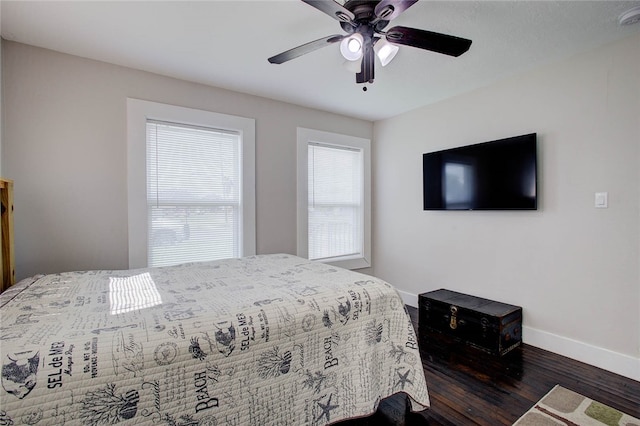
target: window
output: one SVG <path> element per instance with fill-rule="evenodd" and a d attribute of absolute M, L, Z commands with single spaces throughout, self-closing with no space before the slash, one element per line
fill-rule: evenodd
<path fill-rule="evenodd" d="M 147 226 L 148 266 L 162 266 L 187 262 L 237 257 L 241 257 L 239 235 L 241 204 L 240 190 L 241 150 L 241 135 L 237 132 L 190 126 L 147 119 Z"/>
<path fill-rule="evenodd" d="M 308 129 L 298 128 L 298 255 L 314 260 L 330 263 L 350 269 L 370 267 L 370 141 L 366 139 Z"/>
<path fill-rule="evenodd" d="M 129 267 L 163 266 L 194 261 L 202 261 L 245 256 L 255 254 L 255 127 L 254 120 L 186 108 L 128 99 L 129 243 Z"/>

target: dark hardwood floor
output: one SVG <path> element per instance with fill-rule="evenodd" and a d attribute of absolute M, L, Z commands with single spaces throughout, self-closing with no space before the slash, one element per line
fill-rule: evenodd
<path fill-rule="evenodd" d="M 421 354 L 431 402 L 431 408 L 420 413 L 410 413 L 406 411 L 406 398 L 401 395 L 394 396 L 382 402 L 378 411 L 372 417 L 339 423 L 341 426 L 404 425 L 454 426 L 473 425 L 494 426 L 511 425 L 523 414 L 557 384 L 603 403 L 640 419 L 640 382 L 525 344 L 500 359 L 463 346 L 445 345 L 433 340 L 433 342 L 421 342 Z M 408 307 L 417 333 L 419 334 L 417 309 Z"/>

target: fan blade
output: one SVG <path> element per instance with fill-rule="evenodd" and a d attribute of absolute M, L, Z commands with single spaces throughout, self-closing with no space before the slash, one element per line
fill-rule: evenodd
<path fill-rule="evenodd" d="M 466 52 L 469 48 L 472 42 L 471 40 L 443 34 L 417 29 L 400 26 L 397 26 L 390 29 L 386 32 L 386 39 L 392 43 L 411 46 L 444 54 L 457 57 Z"/>
<path fill-rule="evenodd" d="M 388 21 L 393 19 L 400 15 L 400 14 L 419 0 L 381 0 L 376 6 L 374 11 L 377 18 Z"/>
<path fill-rule="evenodd" d="M 363 56 L 361 66 L 361 71 L 356 74 L 356 83 L 372 83 L 374 79 L 374 72 L 375 56 L 371 40 L 365 41 Z"/>
<path fill-rule="evenodd" d="M 350 11 L 340 4 L 332 0 L 301 0 L 305 3 L 319 10 L 335 19 L 339 21 L 346 22 L 351 22 L 355 19 L 355 15 Z"/>
<path fill-rule="evenodd" d="M 272 57 L 268 58 L 268 61 L 273 64 L 281 64 L 288 61 L 303 55 L 319 49 L 328 45 L 342 40 L 345 37 L 342 35 L 332 35 L 302 45 L 286 51 Z"/>

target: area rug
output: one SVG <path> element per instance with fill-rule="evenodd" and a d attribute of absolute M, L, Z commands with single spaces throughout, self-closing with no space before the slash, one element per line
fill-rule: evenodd
<path fill-rule="evenodd" d="M 560 386 L 556 385 L 553 389 L 520 418 L 513 426 L 556 426 L 560 425 L 571 426 L 640 426 L 640 420 L 617 410 Z"/>

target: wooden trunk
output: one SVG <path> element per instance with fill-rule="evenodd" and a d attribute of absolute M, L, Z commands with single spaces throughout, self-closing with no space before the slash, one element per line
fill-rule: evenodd
<path fill-rule="evenodd" d="M 511 305 L 443 289 L 419 294 L 419 331 L 421 339 L 428 339 L 432 337 L 444 337 L 454 342 L 460 342 L 494 355 L 503 355 L 522 344 L 522 307 Z"/>

